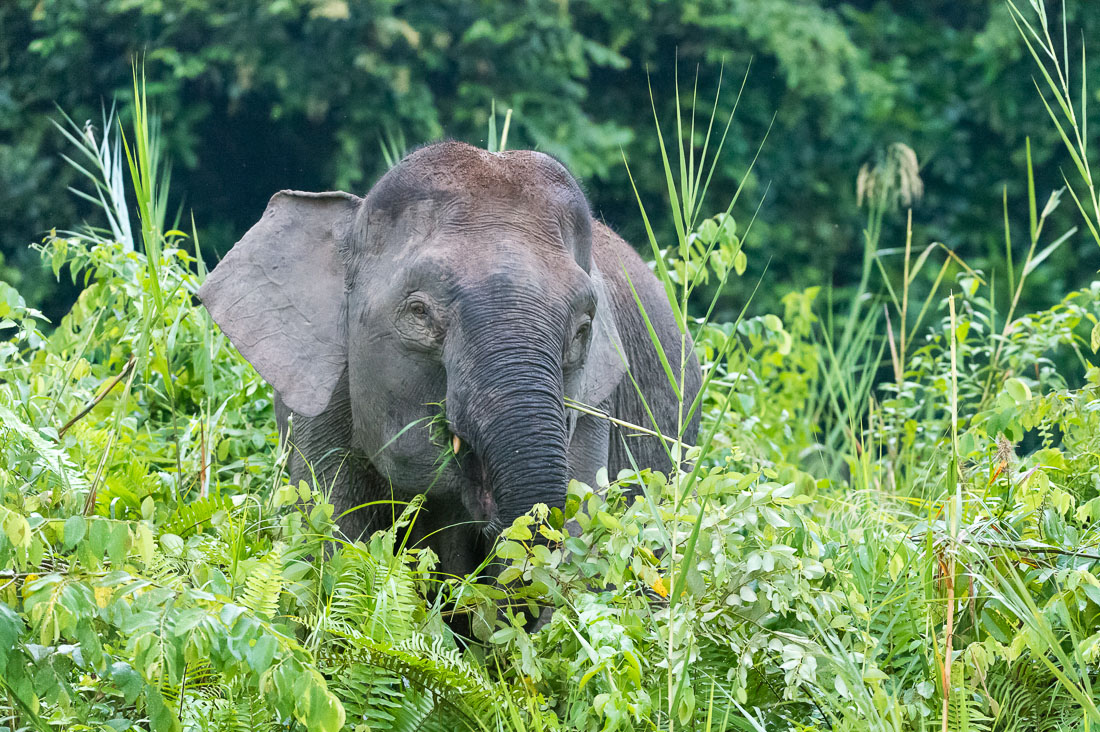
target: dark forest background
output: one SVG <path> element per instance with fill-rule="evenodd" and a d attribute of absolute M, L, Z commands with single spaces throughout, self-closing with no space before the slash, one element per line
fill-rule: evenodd
<path fill-rule="evenodd" d="M 205 252 L 223 252 L 258 218 L 272 192 L 284 188 L 366 190 L 384 169 L 382 140 L 402 140 L 409 146 L 447 137 L 485 145 L 491 105 L 514 110 L 507 146 L 538 148 L 562 159 L 582 181 L 597 214 L 638 245 L 645 242 L 637 205 L 622 159 L 624 153 L 659 234 L 672 232 L 650 102 L 650 85 L 663 124 L 673 124 L 678 66 L 682 105 L 690 105 L 697 72 L 701 116 L 706 116 L 723 72 L 719 115 L 728 114 L 747 68 L 749 77 L 711 191 L 711 211 L 723 210 L 774 118 L 774 124 L 735 214 L 743 226 L 770 185 L 748 243 L 747 286 L 731 288 L 721 307 L 738 309 L 767 267 L 756 308 L 771 308 L 784 291 L 815 285 L 850 286 L 859 275 L 864 219 L 856 200 L 856 172 L 896 141 L 915 149 L 926 193 L 914 208 L 914 245 L 940 240 L 974 266 L 996 269 L 1004 257 L 1002 194 L 1006 186 L 1009 218 L 1018 233 L 1027 230 L 1025 138 L 1031 136 L 1040 204 L 1072 168 L 1032 82 L 1034 66 L 1004 3 L 950 0 L 839 3 L 827 0 L 689 0 L 641 3 L 634 0 L 415 0 L 1 0 L 0 5 L 0 274 L 56 319 L 76 295 L 67 279 L 58 283 L 29 246 L 62 222 L 102 224 L 96 211 L 66 190 L 80 175 L 60 157 L 70 145 L 52 124 L 62 110 L 79 123 L 100 123 L 103 107 L 130 99 L 133 59 L 143 59 L 151 103 L 162 120 L 165 151 L 172 162 L 172 205 L 195 217 Z M 1076 235 L 1033 274 L 1025 304 L 1041 308 L 1094 275 L 1100 264 L 1095 243 Z M 1089 39 L 1100 32 L 1100 3 L 1076 3 L 1068 21 Z M 1088 59 L 1090 116 L 1100 105 L 1100 59 Z M 889 218 L 882 246 L 904 245 L 903 215 Z M 1073 202 L 1062 206 L 1053 226 L 1065 230 L 1077 222 Z M 1081 38 L 1069 41 L 1079 71 Z"/>

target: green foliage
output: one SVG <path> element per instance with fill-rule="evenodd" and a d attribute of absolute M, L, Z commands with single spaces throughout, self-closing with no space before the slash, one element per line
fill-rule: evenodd
<path fill-rule="evenodd" d="M 84 729 L 285 729 L 288 725 L 313 730 L 444 727 L 477 728 L 498 715 L 522 708 L 518 721 L 542 712 L 463 657 L 437 617 L 430 623 L 423 578 L 435 562 L 431 554 L 396 549 L 395 538 L 410 519 L 360 545 L 325 549 L 334 532 L 331 507 L 311 486 L 284 486 L 271 402 L 264 385 L 193 302 L 197 261 L 181 247 L 189 237 L 163 228 L 164 180 L 156 174 L 158 147 L 147 120 L 138 119 L 128 153 L 132 178 L 148 186 L 138 191 L 142 239 L 116 242 L 93 231 L 52 237 L 39 249 L 57 275 L 64 269 L 88 282 L 75 306 L 47 339 L 39 330 L 43 318 L 10 285 L 0 282 L 3 374 L 0 397 L 0 712 L 13 727 Z M 106 166 L 103 191 L 119 183 Z M 115 208 L 117 222 L 128 212 Z"/>
<path fill-rule="evenodd" d="M 825 281 L 854 285 L 860 278 L 859 260 L 848 255 L 861 236 L 853 173 L 893 141 L 906 141 L 917 154 L 928 190 L 913 220 L 918 240 L 942 240 L 987 271 L 999 239 L 988 218 L 1008 184 L 1013 226 L 1026 226 L 1025 190 L 1019 176 L 1025 135 L 1034 140 L 1040 188 L 1061 187 L 1063 169 L 1075 177 L 1076 164 L 1035 104 L 1034 69 L 1006 4 L 931 1 L 914 4 L 785 0 L 679 0 L 657 3 L 617 0 L 558 2 L 281 0 L 243 5 L 207 0 L 106 0 L 91 7 L 75 0 L 11 0 L 0 5 L 0 247 L 6 279 L 14 279 L 29 302 L 58 320 L 76 294 L 42 276 L 25 249 L 56 224 L 102 215 L 64 190 L 85 181 L 56 154 L 66 146 L 51 125 L 59 104 L 81 126 L 99 127 L 102 103 L 130 95 L 132 57 L 142 59 L 165 129 L 163 142 L 179 189 L 196 212 L 207 251 L 224 252 L 257 217 L 274 189 L 347 189 L 360 194 L 387 168 L 379 137 L 419 144 L 446 136 L 484 145 L 492 104 L 514 111 L 509 135 L 511 148 L 536 147 L 561 158 L 583 180 L 597 212 L 635 243 L 645 239 L 620 154 L 625 151 L 657 230 L 671 230 L 656 141 L 642 128 L 652 88 L 663 120 L 674 109 L 676 72 L 699 68 L 698 94 L 712 95 L 723 67 L 738 80 L 751 64 L 751 77 L 714 179 L 714 200 L 727 200 L 741 172 L 731 162 L 749 157 L 775 117 L 771 145 L 745 188 L 754 201 L 772 184 L 758 225 L 762 255 L 752 260 L 754 276 L 769 268 L 768 284 L 755 296 L 759 306 L 776 312 L 781 294 Z M 1085 284 L 1080 273 L 1100 266 L 1092 249 L 1072 240 L 1038 275 L 1050 285 L 1026 294 L 1028 307 L 1048 307 L 1057 291 Z M 1069 25 L 1090 39 L 1100 30 L 1100 11 L 1094 2 L 1068 3 Z M 1099 55 L 1076 59 L 1079 42 L 1071 31 L 1071 85 L 1100 78 Z M 748 293 L 725 291 L 718 311 L 728 320 L 743 306 Z"/>
<path fill-rule="evenodd" d="M 42 252 L 94 280 L 50 339 L 36 332 L 39 317 L 6 288 L 5 324 L 18 328 L 5 343 L 5 382 L 0 388 L 0 449 L 4 455 L 0 507 L 0 594 L 4 709 L 22 724 L 80 729 L 275 729 L 295 720 L 306 729 L 337 730 L 348 724 L 400 730 L 432 724 L 475 728 L 501 710 L 500 695 L 513 693 L 463 657 L 437 617 L 430 623 L 423 581 L 435 558 L 394 548 L 407 519 L 365 545 L 343 546 L 326 559 L 325 540 L 333 535 L 332 507 L 308 486 L 279 486 L 279 457 L 270 402 L 257 393 L 258 379 L 190 301 L 197 284 L 185 252 L 165 246 L 157 272 L 167 300 L 151 330 L 151 357 L 118 396 L 102 387 L 120 369 L 148 321 L 142 311 L 155 305 L 143 256 L 112 243 L 74 236 L 50 242 Z M 61 435 L 57 425 L 92 401 L 97 404 Z"/>
<path fill-rule="evenodd" d="M 531 542 L 531 528 L 518 523 L 508 530 L 498 553 L 512 561 L 499 579 L 519 583 L 525 596 L 535 593 L 558 608 L 549 624 L 532 638 L 517 627 L 497 630 L 489 640 L 505 648 L 522 673 L 549 688 L 549 696 L 563 701 L 562 719 L 568 729 L 630 729 L 704 723 L 707 715 L 736 713 L 736 704 L 759 707 L 802 698 L 801 687 L 832 677 L 833 669 L 819 631 L 805 621 L 816 617 L 827 629 L 848 628 L 851 621 L 844 614 L 848 600 L 838 588 L 827 588 L 826 568 L 819 559 L 825 544 L 816 523 L 796 508 L 808 503 L 814 480 L 794 470 L 743 473 L 725 468 L 707 470 L 691 495 L 679 498 L 663 476 L 643 474 L 645 500 L 627 500 L 632 479 L 591 487 L 573 483 L 565 512 L 537 529 L 559 549 Z M 561 541 L 563 520 L 575 520 L 582 531 Z M 685 563 L 685 543 L 700 522 L 691 560 Z M 682 596 L 672 595 L 682 576 Z M 673 686 L 661 685 L 666 672 Z"/>

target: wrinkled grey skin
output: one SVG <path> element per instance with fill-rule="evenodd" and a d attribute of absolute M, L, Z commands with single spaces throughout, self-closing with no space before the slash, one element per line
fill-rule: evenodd
<path fill-rule="evenodd" d="M 537 503 L 563 507 L 569 477 L 592 483 L 598 468 L 607 466 L 612 476 L 632 463 L 666 471 L 671 464 L 660 442 L 563 407 L 566 396 L 600 408 L 626 422 L 652 427 L 627 367 L 664 433 L 675 436 L 680 410 L 626 279 L 628 274 L 671 362 L 678 363 L 682 341 L 662 287 L 631 247 L 593 217 L 578 184 L 558 161 L 534 151 L 489 152 L 449 141 L 421 148 L 387 173 L 363 199 L 344 193 L 277 192 L 264 214 L 211 273 L 198 294 L 216 322 L 274 390 L 281 431 L 293 413 L 291 478 L 310 480 L 309 464 L 330 492 L 338 514 L 372 500 L 407 500 L 431 487 L 414 533 L 437 551 L 443 572 L 464 575 L 478 567 L 502 528 Z M 390 525 L 399 505 L 353 510 L 338 521 L 349 538 Z M 688 340 L 687 406 L 699 391 L 700 371 Z M 456 458 L 439 467 L 453 435 L 462 441 Z M 444 403 L 447 433 L 427 426 Z M 687 440 L 696 439 L 697 417 L 687 426 Z"/>

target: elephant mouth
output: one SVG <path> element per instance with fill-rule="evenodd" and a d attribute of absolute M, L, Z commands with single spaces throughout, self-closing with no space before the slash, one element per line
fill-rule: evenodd
<path fill-rule="evenodd" d="M 452 445 L 459 447 L 454 454 L 465 484 L 462 497 L 465 508 L 476 521 L 483 522 L 485 528 L 497 525 L 498 507 L 493 494 L 486 463 L 471 446 L 469 442 L 454 434 Z"/>

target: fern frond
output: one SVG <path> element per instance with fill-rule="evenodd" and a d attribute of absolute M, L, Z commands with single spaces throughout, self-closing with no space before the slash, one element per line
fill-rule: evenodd
<path fill-rule="evenodd" d="M 925 678 L 932 672 L 927 666 L 924 651 L 927 647 L 927 641 L 921 630 L 920 615 L 914 605 L 898 595 L 905 591 L 890 579 L 882 578 L 874 584 L 868 606 L 876 610 L 871 613 L 870 634 L 877 639 L 876 650 L 879 655 L 875 661 L 882 669 L 888 669 L 891 676 L 902 678 Z"/>
<path fill-rule="evenodd" d="M 264 558 L 258 562 L 249 574 L 239 601 L 241 605 L 260 617 L 273 618 L 278 610 L 278 604 L 283 585 L 282 564 L 283 546 L 277 543 Z"/>
<path fill-rule="evenodd" d="M 371 729 L 416 729 L 435 728 L 480 730 L 497 726 L 494 721 L 504 708 L 525 708 L 522 691 L 489 679 L 479 668 L 464 660 L 458 650 L 446 646 L 443 638 L 417 635 L 398 645 L 385 645 L 366 638 L 357 640 L 353 648 L 324 654 L 319 661 L 334 682 L 333 689 L 347 707 L 364 716 L 377 718 Z M 389 726 L 379 726 L 382 717 L 390 717 Z"/>
<path fill-rule="evenodd" d="M 159 688 L 166 702 L 174 706 L 179 706 L 181 697 L 199 697 L 205 699 L 216 699 L 222 696 L 224 683 L 220 675 L 213 670 L 209 662 L 204 660 L 196 663 L 187 664 L 184 669 L 182 682 L 178 685 L 161 684 Z"/>
<path fill-rule="evenodd" d="M 222 702 L 217 708 L 214 715 L 214 725 L 212 729 L 218 732 L 266 732 L 278 729 L 277 721 L 259 693 L 253 692 L 239 696 L 236 700 Z"/>
<path fill-rule="evenodd" d="M 186 565 L 182 559 L 169 556 L 162 551 L 155 551 L 145 566 L 145 577 L 155 585 L 181 591 L 186 585 L 185 577 L 187 569 Z"/>
<path fill-rule="evenodd" d="M 952 687 L 950 700 L 948 706 L 948 729 L 957 730 L 972 730 L 976 732 L 991 732 L 993 719 L 984 712 L 986 700 L 980 689 L 973 688 L 969 683 L 970 679 L 959 679 L 960 683 Z M 964 664 L 956 664 L 956 669 L 965 669 Z"/>
<path fill-rule="evenodd" d="M 230 499 L 226 496 L 207 496 L 188 503 L 180 504 L 164 524 L 162 530 L 169 533 L 173 533 L 183 537 L 202 529 L 202 525 L 207 522 L 219 511 L 224 510 L 228 511 L 231 507 Z"/>
<path fill-rule="evenodd" d="M 401 559 L 388 552 L 377 552 L 353 546 L 344 550 L 334 565 L 338 574 L 330 598 L 327 616 L 330 627 L 352 628 L 377 642 L 399 643 L 415 634 L 418 620 L 423 617 L 425 604 L 417 589 L 415 572 Z"/>
<path fill-rule="evenodd" d="M 993 731 L 998 732 L 1020 731 L 1025 732 L 1061 732 L 1078 728 L 1083 721 L 1079 704 L 1064 689 L 1044 666 L 1021 658 L 1012 664 L 998 663 L 989 670 L 987 685 L 993 711 Z"/>

